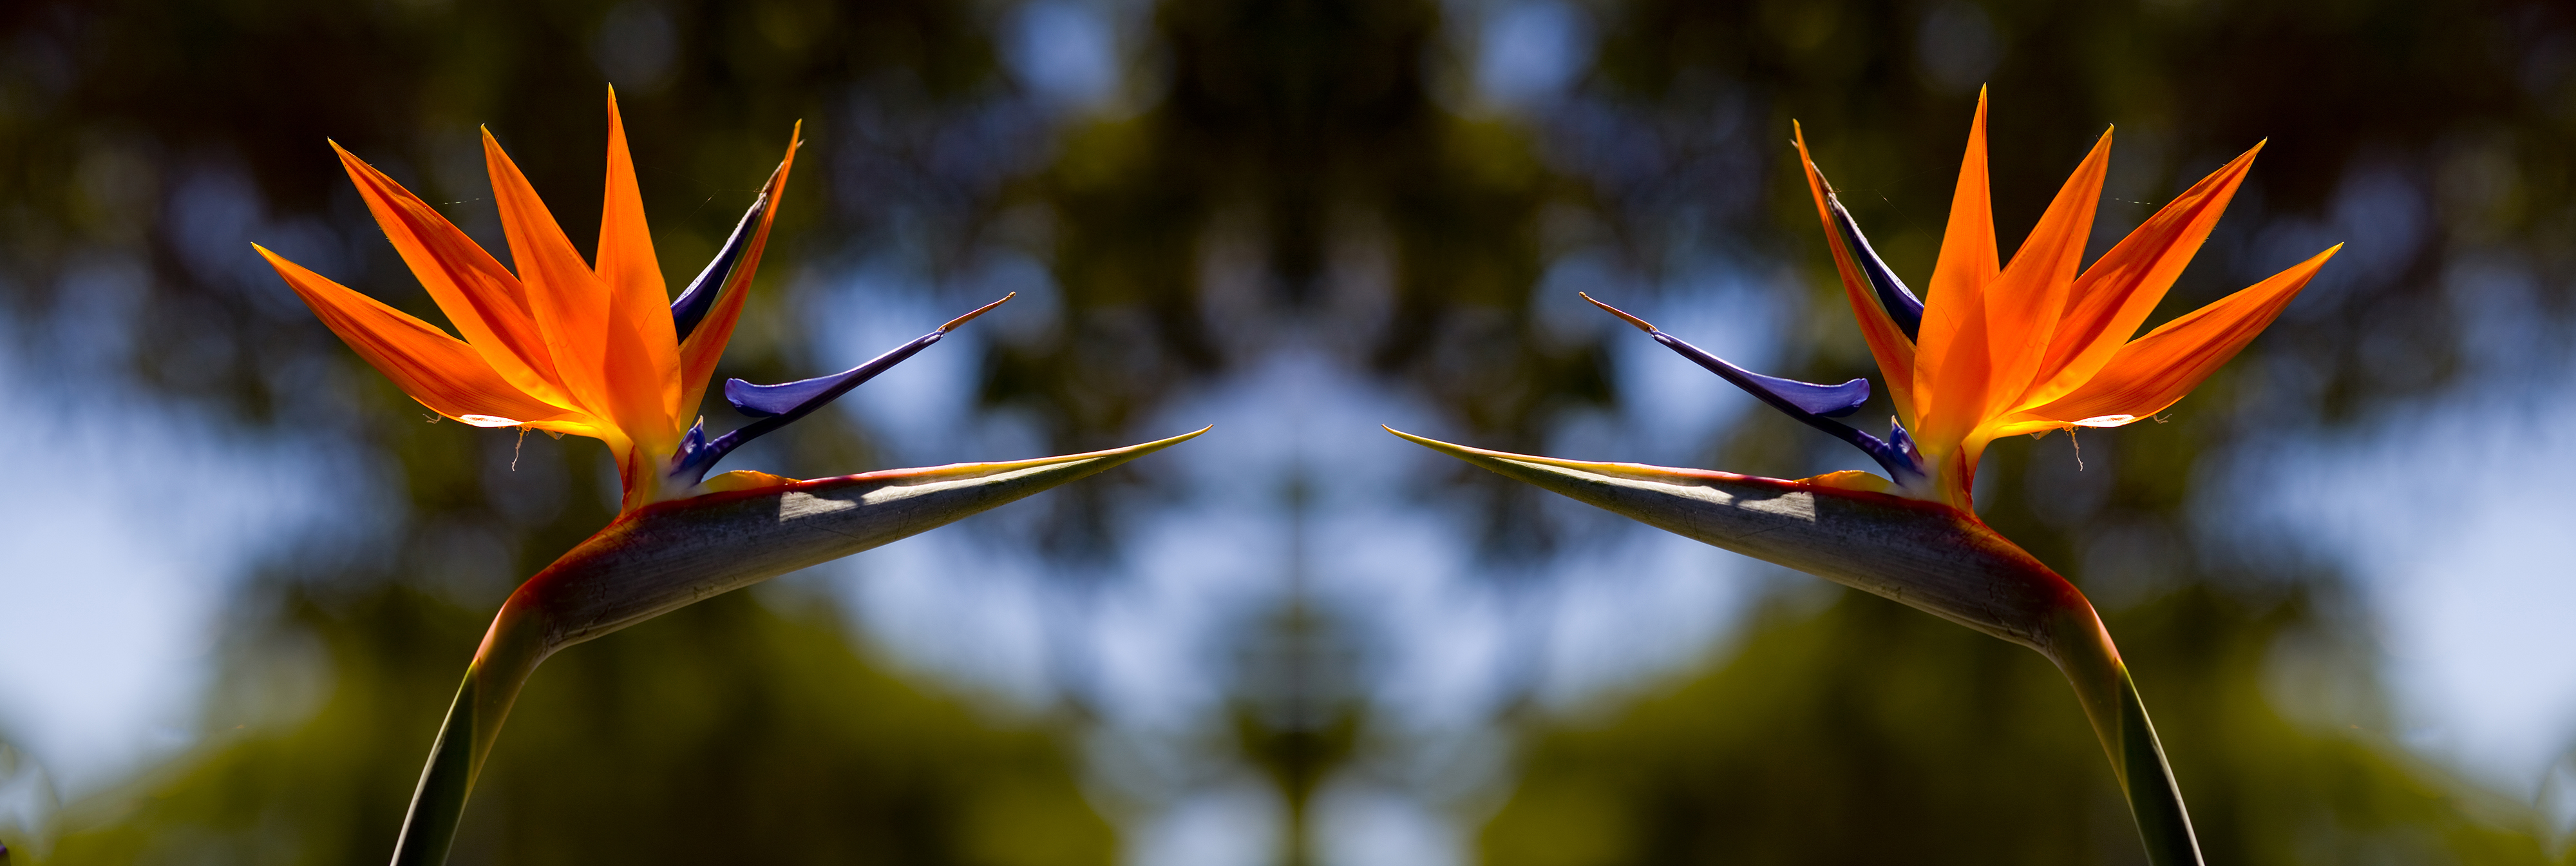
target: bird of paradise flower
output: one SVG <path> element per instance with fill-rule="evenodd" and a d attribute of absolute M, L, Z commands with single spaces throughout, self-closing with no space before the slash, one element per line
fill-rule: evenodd
<path fill-rule="evenodd" d="M 1773 407 L 1866 452 L 1888 475 L 1849 471 L 1792 481 L 1705 470 L 1565 460 L 1484 450 L 1389 431 L 1465 461 L 1698 540 L 1887 597 L 2044 654 L 2068 677 L 2110 758 L 2154 864 L 2199 864 L 2202 858 L 2183 801 L 2130 676 L 2089 601 L 2073 585 L 1980 521 L 1971 508 L 1972 475 L 1987 445 L 2002 435 L 2128 424 L 2171 407 L 2267 326 L 2341 245 L 2131 340 L 2209 233 L 2249 169 L 2260 144 L 2186 190 L 2088 268 L 2078 269 L 2106 170 L 2111 136 L 2106 130 L 2008 264 L 1999 264 L 1987 190 L 1984 98 L 1981 92 L 1928 300 L 1919 300 L 1879 258 L 1814 164 L 1799 130 L 1795 141 L 1843 287 L 1897 409 L 1891 432 L 1884 439 L 1835 420 L 1855 412 L 1870 394 L 1866 378 L 1827 386 L 1766 376 L 1740 368 L 1589 296 L 1584 297 Z"/>
<path fill-rule="evenodd" d="M 431 411 L 475 426 L 529 428 L 599 438 L 616 458 L 624 491 L 618 518 L 520 586 L 502 606 L 473 658 L 414 795 L 393 859 L 397 865 L 443 863 L 469 791 L 520 687 L 538 664 L 556 651 L 732 589 L 899 539 L 1094 473 L 1195 436 L 1202 431 L 1113 450 L 1011 462 L 958 464 L 805 481 L 740 469 L 708 478 L 705 473 L 734 448 L 813 411 L 941 339 L 954 328 L 1010 299 L 996 300 L 847 372 L 778 385 L 726 381 L 725 398 L 755 421 L 710 441 L 696 416 L 706 383 L 738 319 L 801 139 L 801 123 L 783 158 L 717 255 L 675 301 L 670 298 L 653 250 L 613 90 L 609 96 L 606 188 L 595 263 L 586 263 L 487 129 L 482 141 L 515 275 L 430 206 L 335 143 L 339 159 L 383 231 L 463 339 L 256 247 L 296 293 L 357 353 Z"/>

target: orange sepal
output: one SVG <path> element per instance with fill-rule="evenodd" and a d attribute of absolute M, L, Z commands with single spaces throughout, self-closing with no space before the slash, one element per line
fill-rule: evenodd
<path fill-rule="evenodd" d="M 727 276 L 714 305 L 679 348 L 680 380 L 685 390 L 680 403 L 683 411 L 675 418 L 693 414 L 703 398 L 705 388 L 739 318 L 745 294 L 756 271 L 796 153 L 801 144 L 801 120 L 791 130 L 791 139 L 784 157 L 762 189 L 768 203 L 731 274 Z"/>
<path fill-rule="evenodd" d="M 1830 489 L 1859 491 L 1871 493 L 1888 493 L 1895 488 L 1889 479 L 1869 472 L 1857 470 L 1840 470 L 1798 480 L 1798 483 Z"/>
<path fill-rule="evenodd" d="M 2040 405 L 2065 395 L 2094 376 L 2135 333 L 2200 248 L 2246 176 L 2263 145 L 2259 143 L 2223 167 L 2205 177 L 2160 210 L 2087 269 L 2073 284 L 2062 316 L 2032 388 L 2021 400 L 2023 407 Z"/>
<path fill-rule="evenodd" d="M 800 482 L 796 479 L 752 470 L 735 470 L 709 477 L 698 485 L 698 489 L 706 493 L 720 493 L 780 487 Z"/>
<path fill-rule="evenodd" d="M 479 426 L 522 426 L 587 436 L 601 435 L 588 416 L 547 404 L 517 389 L 495 372 L 474 348 L 431 325 L 293 263 L 260 246 L 253 246 L 334 333 L 411 397 L 441 415 Z"/>
<path fill-rule="evenodd" d="M 1913 380 L 1916 347 L 1878 301 L 1875 290 L 1860 271 L 1854 254 L 1849 250 L 1832 215 L 1827 197 L 1834 195 L 1809 153 L 1800 126 L 1793 120 L 1793 140 L 1801 158 L 1810 191 L 1815 202 L 1838 273 L 1865 340 L 1879 368 L 1902 423 L 1914 423 Z"/>
<path fill-rule="evenodd" d="M 442 215 L 398 183 L 333 142 L 332 147 L 376 221 L 403 260 L 460 333 L 498 375 L 526 394 L 565 409 L 576 405 L 565 390 L 531 314 L 521 282 Z"/>
<path fill-rule="evenodd" d="M 1989 194 L 1985 91 L 1981 89 L 1935 270 L 1927 286 L 1924 317 L 1917 335 L 1913 390 L 1917 417 L 1916 440 L 1929 449 L 1944 441 L 1954 442 L 1976 423 L 1973 416 L 1982 411 L 1991 366 L 1987 344 L 1984 290 L 2000 274 Z"/>
<path fill-rule="evenodd" d="M 1986 405 L 1978 410 L 1980 419 L 2009 410 L 2030 385 L 2053 336 L 2081 261 L 2107 172 L 2113 134 L 2107 129 L 2063 186 L 1997 279 L 1986 288 L 1984 299 L 1991 365 Z"/>
<path fill-rule="evenodd" d="M 2180 400 L 2264 329 L 2340 248 L 2339 244 L 2291 268 L 2164 325 L 2120 349 L 2094 378 L 2062 398 L 2005 420 L 2012 422 L 2047 421 L 2062 425 L 2119 426 L 2158 412 Z"/>
<path fill-rule="evenodd" d="M 607 375 L 610 303 L 606 291 L 561 230 L 548 209 L 487 129 L 483 141 L 492 188 L 519 278 L 525 287 L 532 312 L 566 387 L 587 411 L 623 427 L 640 421 L 616 397 Z"/>
<path fill-rule="evenodd" d="M 594 270 L 609 298 L 611 337 L 609 380 L 622 401 L 657 404 L 661 427 L 670 427 L 681 414 L 682 390 L 678 376 L 677 339 L 669 307 L 671 299 L 654 251 L 625 132 L 612 87 L 608 99 L 608 144 L 601 223 Z"/>

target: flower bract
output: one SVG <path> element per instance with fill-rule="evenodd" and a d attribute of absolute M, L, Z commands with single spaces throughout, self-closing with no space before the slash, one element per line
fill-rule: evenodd
<path fill-rule="evenodd" d="M 2079 269 L 2107 168 L 2112 135 L 2106 130 L 2007 264 L 1999 261 L 1988 194 L 1984 99 L 1981 93 L 1928 297 L 1921 299 L 1883 262 L 1813 161 L 1799 129 L 1796 145 L 1844 289 L 1897 413 L 1885 440 L 1832 419 L 1855 410 L 1870 394 L 1865 379 L 1825 386 L 1763 376 L 1733 366 L 1624 312 L 1600 305 L 1776 408 L 1865 450 L 1888 474 L 1894 491 L 1968 510 L 1974 470 L 1988 445 L 2001 436 L 2085 427 L 2117 427 L 2153 416 L 2179 401 L 2264 329 L 2337 251 L 2340 244 L 2240 291 L 2136 336 L 2211 231 L 2262 147 L 2258 144 L 2183 192 L 2091 265 Z M 1844 476 L 1828 483 L 1871 485 L 1872 481 Z"/>
<path fill-rule="evenodd" d="M 1723 360 L 1635 316 L 1584 297 L 1788 416 L 1864 450 L 1888 476 L 1849 470 L 1795 481 L 1695 469 L 1566 460 L 1483 450 L 1396 433 L 1450 456 L 1681 535 L 1886 597 L 2037 651 L 2054 661 L 2074 688 L 2128 798 L 2152 864 L 2199 864 L 2201 855 L 2177 786 L 2125 665 L 2093 608 L 2076 587 L 1976 518 L 1970 496 L 1975 467 L 1989 444 L 2002 435 L 2127 424 L 2172 407 L 2269 324 L 2340 246 L 2133 338 L 2214 226 L 2251 166 L 2258 145 L 2179 195 L 2093 264 L 2079 268 L 2107 165 L 2110 134 L 2105 133 L 2007 264 L 1997 254 L 1986 182 L 1985 101 L 1982 92 L 1928 297 L 1917 296 L 1880 258 L 1808 155 L 1801 130 L 1796 145 L 1845 293 L 1887 386 L 1896 414 L 1884 439 L 1842 422 L 1871 397 L 1867 379 L 1822 385 L 1763 375 Z"/>
<path fill-rule="evenodd" d="M 535 667 L 553 653 L 705 598 L 923 531 L 1099 472 L 1195 436 L 1197 432 L 1118 449 L 1018 461 L 882 471 L 805 481 L 745 470 L 706 477 L 716 463 L 743 443 L 805 416 L 1004 302 L 1007 295 L 845 372 L 771 386 L 728 379 L 723 394 L 751 422 L 710 440 L 697 413 L 705 386 L 739 317 L 798 147 L 798 136 L 717 254 L 676 299 L 670 297 L 651 243 L 614 93 L 610 94 L 605 194 L 595 258 L 586 263 L 490 132 L 482 135 L 486 161 L 515 271 L 505 268 L 435 209 L 337 144 L 338 159 L 389 240 L 458 332 L 456 336 L 259 247 L 259 251 L 330 329 L 410 396 L 440 415 L 480 427 L 513 427 L 599 438 L 615 456 L 624 490 L 618 518 L 515 590 L 485 633 L 438 736 L 396 845 L 396 866 L 431 866 L 444 862 L 469 791 L 519 690 Z"/>
<path fill-rule="evenodd" d="M 438 414 L 480 427 L 517 427 L 600 439 L 615 456 L 623 485 L 622 513 L 656 502 L 715 492 L 775 485 L 788 480 L 756 471 L 703 477 L 719 458 L 750 439 L 803 416 L 936 341 L 950 330 L 1002 302 L 986 305 L 848 372 L 784 385 L 761 386 L 731 379 L 725 396 L 756 421 L 710 442 L 696 413 L 706 384 L 738 320 L 802 138 L 792 134 L 786 154 L 718 253 L 675 301 L 670 296 L 652 245 L 619 111 L 611 94 L 604 198 L 595 261 L 585 262 L 523 175 L 487 129 L 481 139 L 515 274 L 412 192 L 335 143 L 333 150 L 383 232 L 463 339 L 258 247 L 258 251 L 342 340 L 416 400 Z"/>

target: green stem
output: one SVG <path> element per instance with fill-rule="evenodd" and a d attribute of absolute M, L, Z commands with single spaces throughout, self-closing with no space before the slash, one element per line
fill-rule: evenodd
<path fill-rule="evenodd" d="M 2046 652 L 2069 679 L 2109 757 L 2143 839 L 2150 863 L 2156 866 L 2201 866 L 2204 862 L 2186 808 L 2164 752 L 2132 680 L 2108 634 L 2088 603 L 2069 611 L 2051 627 Z"/>
<path fill-rule="evenodd" d="M 521 686 L 550 650 L 537 617 L 515 595 L 495 619 L 465 677 L 438 734 L 403 825 L 392 860 L 393 866 L 443 866 L 452 846 L 468 795 Z"/>

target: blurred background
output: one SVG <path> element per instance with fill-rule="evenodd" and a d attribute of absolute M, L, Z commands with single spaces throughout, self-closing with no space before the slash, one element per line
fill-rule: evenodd
<path fill-rule="evenodd" d="M 1511 485 L 1385 435 L 1376 424 L 1507 450 L 1796 476 L 1867 465 L 1579 302 L 1584 289 L 1749 367 L 1825 382 L 1876 374 L 1845 308 L 1787 140 L 1792 119 L 1900 275 L 1929 274 L 1978 86 L 1991 83 L 1994 205 L 2008 252 L 2103 127 L 2118 125 L 2095 255 L 2202 174 L 2267 139 L 2251 180 L 2154 322 L 2198 306 L 2340 241 L 2351 244 L 2263 338 L 2157 423 L 1998 444 L 1978 479 L 1983 516 L 2086 589 L 2133 665 L 2214 863 L 2564 863 L 2576 824 L 2575 466 L 2576 14 L 2556 2 L 1597 0 L 360 0 L 22 0 L 0 8 L 0 434 L 20 482 L 0 507 L 0 838 L 22 863 L 354 863 L 384 856 L 462 665 L 508 590 L 614 515 L 616 475 L 598 444 L 440 423 L 358 360 L 249 251 L 254 241 L 413 313 L 439 320 L 333 164 L 326 137 L 375 163 L 500 250 L 475 136 L 488 124 L 578 239 L 593 236 L 607 86 L 618 88 L 660 251 L 677 286 L 713 252 L 803 119 L 807 137 L 762 277 L 720 375 L 772 381 L 840 370 L 1009 290 L 1021 299 L 725 466 L 807 476 L 1083 450 L 1217 425 L 1209 437 L 1038 499 L 673 614 L 557 657 L 532 681 L 469 807 L 454 863 L 699 862 L 1197 866 L 2143 862 L 2131 820 L 2067 687 L 2039 656 L 1914 612 Z"/>

